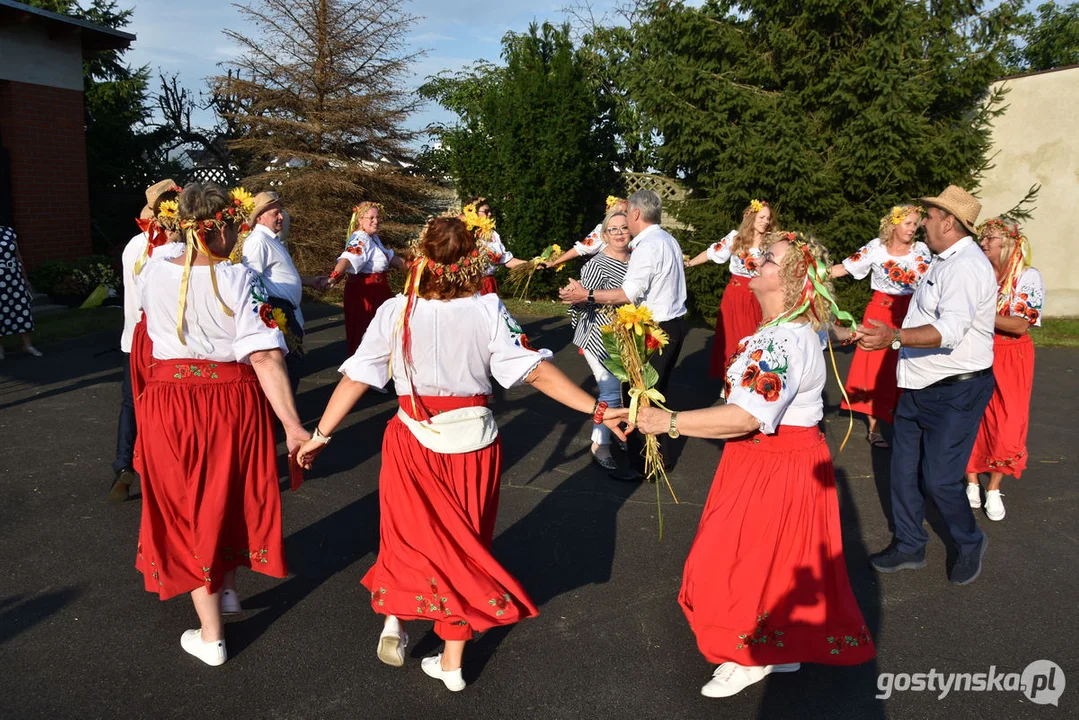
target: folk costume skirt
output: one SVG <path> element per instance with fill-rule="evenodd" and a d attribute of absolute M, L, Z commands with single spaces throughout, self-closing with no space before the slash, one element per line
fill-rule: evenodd
<path fill-rule="evenodd" d="M 760 434 L 727 442 L 685 568 L 679 600 L 703 655 L 712 663 L 731 661 L 747 666 L 800 662 L 846 665 L 860 664 L 875 657 L 875 649 L 849 583 L 842 546 L 839 510 L 832 459 L 822 433 L 816 428 L 782 425 L 774 436 Z"/>
<path fill-rule="evenodd" d="M 142 512 L 136 568 L 143 573 L 146 589 L 165 599 L 203 587 L 213 594 L 220 590 L 225 572 L 242 566 L 279 579 L 287 574 L 282 538 L 280 502 L 274 435 L 270 406 L 250 365 L 185 359 L 157 360 L 149 368 L 146 385 L 139 407 L 140 439 L 146 473 L 142 478 Z"/>
<path fill-rule="evenodd" d="M 762 321 L 762 310 L 756 298 L 749 289 L 749 278 L 734 275 L 725 288 L 716 320 L 715 333 L 711 356 L 709 375 L 714 378 L 721 378 L 725 376 L 727 364 L 742 339 L 756 333 Z"/>
<path fill-rule="evenodd" d="M 153 362 L 152 351 L 152 343 L 149 337 L 144 316 L 136 325 L 133 331 L 131 349 L 129 355 L 131 386 L 135 416 L 135 427 L 139 429 L 141 420 L 140 402 L 145 390 L 148 370 Z M 144 452 L 140 442 L 142 435 L 136 432 L 134 449 L 132 461 L 133 468 L 140 477 L 145 477 L 145 466 L 142 459 Z"/>
<path fill-rule="evenodd" d="M 487 275 L 481 280 L 480 293 L 481 295 L 494 294 L 498 294 L 498 285 L 494 275 Z"/>
<path fill-rule="evenodd" d="M 443 640 L 468 640 L 477 632 L 538 615 L 538 610 L 516 579 L 496 561 L 490 552 L 498 506 L 501 468 L 501 439 L 479 450 L 456 454 L 441 454 L 425 448 L 395 414 L 384 432 L 380 481 L 380 547 L 377 561 L 361 582 L 371 593 L 371 606 L 376 613 L 393 615 L 402 620 L 435 620 L 435 631 Z M 432 413 L 486 404 L 486 397 L 422 397 L 421 402 Z M 408 398 L 401 397 L 401 407 L 415 419 Z"/>
<path fill-rule="evenodd" d="M 375 273 L 371 274 L 350 274 L 345 286 L 344 298 L 345 327 L 348 356 L 352 356 L 358 347 L 378 308 L 387 300 L 393 296 L 385 273 Z"/>
<path fill-rule="evenodd" d="M 1027 465 L 1027 440 L 1034 369 L 1034 345 L 1028 333 L 1017 337 L 997 333 L 994 337 L 993 373 L 996 385 L 981 422 L 967 469 L 968 473 L 998 472 L 1019 478 Z"/>
<path fill-rule="evenodd" d="M 899 351 L 890 349 L 868 352 L 856 346 L 845 387 L 850 403 L 845 400 L 841 401 L 841 408 L 866 414 L 891 424 L 900 393 L 896 376 Z M 868 320 L 877 320 L 894 329 L 901 327 L 910 303 L 911 295 L 890 295 L 876 290 L 864 313 L 863 324 L 868 324 Z"/>

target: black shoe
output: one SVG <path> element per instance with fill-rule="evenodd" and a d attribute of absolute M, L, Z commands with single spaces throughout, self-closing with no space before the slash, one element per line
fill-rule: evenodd
<path fill-rule="evenodd" d="M 870 557 L 870 564 L 877 572 L 891 573 L 907 569 L 923 569 L 926 565 L 924 548 L 916 553 L 906 553 L 899 551 L 896 546 L 892 546 L 887 549 Z"/>
<path fill-rule="evenodd" d="M 609 473 L 609 478 L 613 480 L 621 482 L 638 483 L 643 482 L 645 477 L 642 473 L 632 468 L 621 470 Z"/>
<path fill-rule="evenodd" d="M 120 471 L 116 475 L 112 486 L 108 495 L 109 501 L 118 503 L 127 501 L 129 497 L 129 488 L 136 478 L 136 474 L 132 469 L 128 468 Z"/>
<path fill-rule="evenodd" d="M 617 471 L 618 465 L 615 461 L 609 454 L 605 457 L 600 457 L 595 454 L 597 453 L 591 453 L 592 461 L 601 468 L 610 472 Z"/>
<path fill-rule="evenodd" d="M 978 549 L 970 553 L 958 557 L 951 571 L 949 578 L 952 583 L 958 585 L 966 585 L 974 581 L 980 574 L 982 567 L 982 558 L 988 545 L 988 537 L 983 535 L 983 539 Z"/>

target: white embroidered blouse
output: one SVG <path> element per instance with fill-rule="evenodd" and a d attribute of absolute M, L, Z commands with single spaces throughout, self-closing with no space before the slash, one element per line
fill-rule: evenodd
<path fill-rule="evenodd" d="M 346 271 L 352 274 L 374 274 L 386 272 L 390 266 L 390 262 L 394 256 L 394 251 L 384 246 L 377 234 L 373 235 L 357 230 L 349 238 L 343 252 L 337 260 L 345 259 L 350 263 Z"/>
<path fill-rule="evenodd" d="M 718 242 L 711 245 L 706 251 L 708 259 L 718 264 L 729 263 L 729 268 L 732 275 L 745 278 L 751 278 L 757 275 L 763 251 L 758 247 L 741 251 L 736 254 L 732 253 L 733 243 L 738 234 L 738 230 L 733 230 Z"/>
<path fill-rule="evenodd" d="M 933 257 L 928 247 L 922 242 L 916 242 L 911 245 L 907 254 L 902 256 L 892 256 L 880 239 L 876 238 L 842 261 L 843 265 L 853 277 L 860 280 L 872 273 L 871 285 L 873 290 L 892 295 L 911 295 L 929 270 Z"/>

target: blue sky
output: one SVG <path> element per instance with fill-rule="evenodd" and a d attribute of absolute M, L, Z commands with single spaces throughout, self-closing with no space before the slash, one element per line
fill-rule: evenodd
<path fill-rule="evenodd" d="M 135 0 L 132 23 L 124 30 L 136 34 L 137 39 L 126 57 L 135 66 L 150 65 L 156 88 L 158 68 L 168 74 L 178 72 L 183 85 L 195 90 L 206 87 L 202 79 L 219 73 L 217 65 L 235 55 L 238 49 L 221 31 L 225 28 L 240 30 L 243 19 L 234 6 L 222 0 Z M 444 69 L 460 69 L 479 59 L 500 60 L 501 38 L 508 31 L 524 31 L 533 20 L 561 22 L 566 18 L 561 9 L 567 4 L 562 0 L 480 2 L 476 0 L 414 0 L 406 5 L 407 12 L 421 17 L 407 39 L 413 48 L 429 51 L 414 65 L 412 86 L 417 86 L 428 76 Z M 432 121 L 451 121 L 453 116 L 431 103 L 413 116 L 408 126 L 420 130 Z M 615 0 L 594 0 L 594 13 L 615 7 Z"/>

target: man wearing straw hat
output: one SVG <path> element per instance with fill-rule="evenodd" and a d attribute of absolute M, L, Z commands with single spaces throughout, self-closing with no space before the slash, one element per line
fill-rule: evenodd
<path fill-rule="evenodd" d="M 972 237 L 981 205 L 972 195 L 953 185 L 937 196 L 920 199 L 928 212 L 924 221 L 929 247 L 937 256 L 915 293 L 901 328 L 896 331 L 878 322 L 858 329 L 859 346 L 868 351 L 890 347 L 900 351 L 897 373 L 898 386 L 904 389 L 895 413 L 891 477 L 891 494 L 894 522 L 894 540 L 888 549 L 871 557 L 871 565 L 879 572 L 924 568 L 928 536 L 923 527 L 926 494 L 938 509 L 959 552 L 948 578 L 956 585 L 966 585 L 978 578 L 988 541 L 977 525 L 965 493 L 963 477 L 981 419 L 995 386 L 992 373 L 997 284 L 992 266 Z"/>
<path fill-rule="evenodd" d="M 285 358 L 292 389 L 295 393 L 303 373 L 303 349 L 304 321 L 300 308 L 303 285 L 317 286 L 317 278 L 304 277 L 299 274 L 281 236 L 286 217 L 278 192 L 262 191 L 253 198 L 254 209 L 248 219 L 248 225 L 253 229 L 241 245 L 242 260 L 246 265 L 259 274 L 270 297 L 270 303 L 287 318 L 282 328 L 289 346 L 289 351 Z"/>

